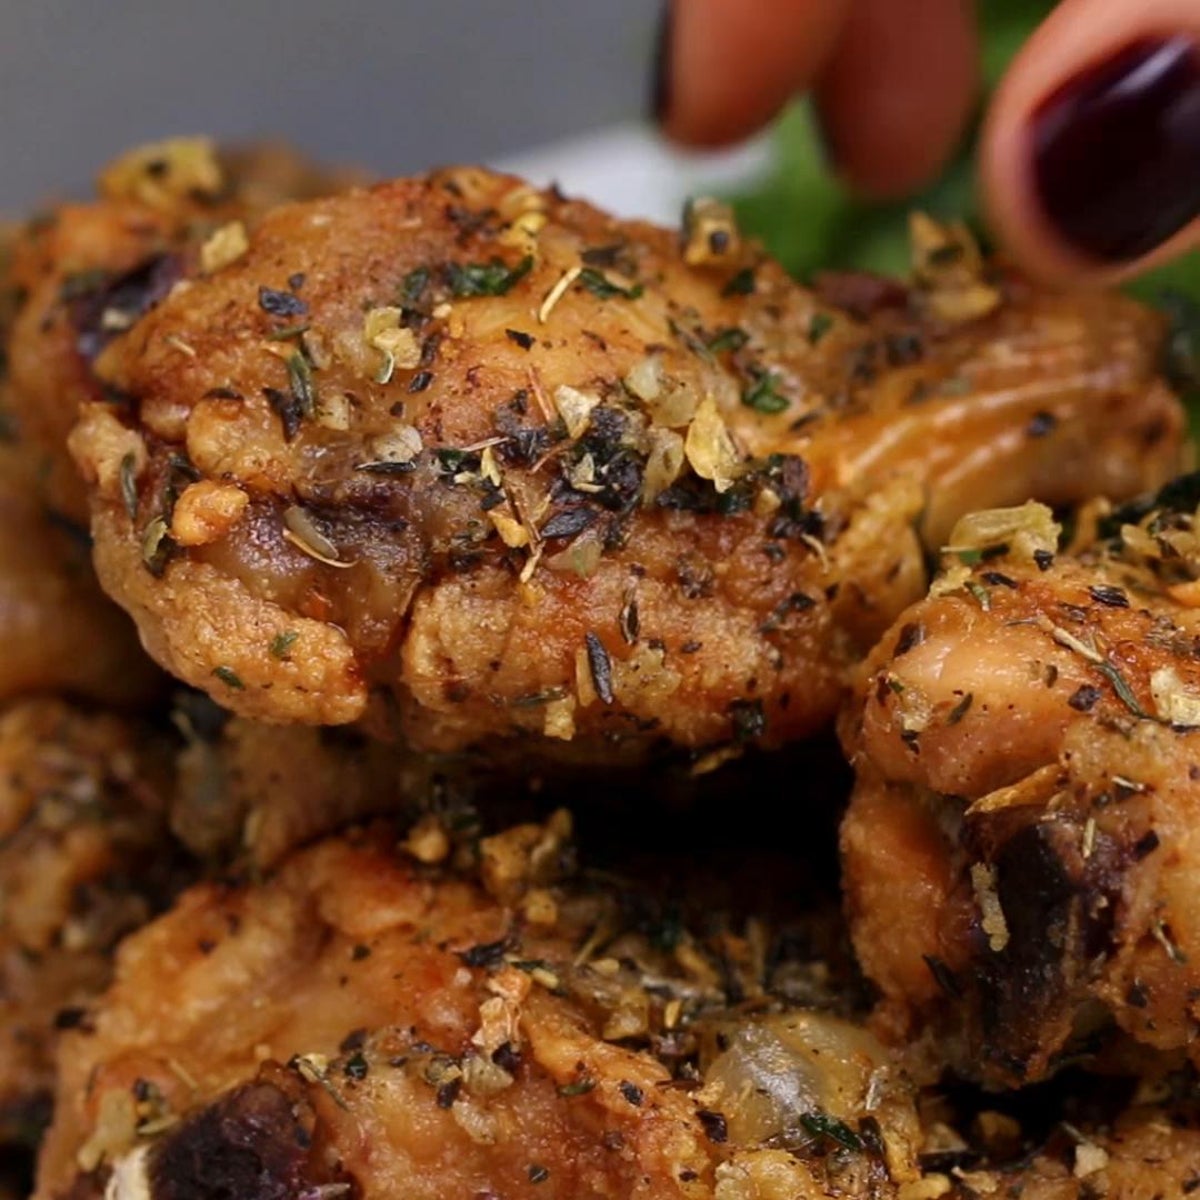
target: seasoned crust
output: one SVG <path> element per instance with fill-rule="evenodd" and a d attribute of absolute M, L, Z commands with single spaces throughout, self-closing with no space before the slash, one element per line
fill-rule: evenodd
<path fill-rule="evenodd" d="M 603 886 L 554 883 L 566 860 L 561 816 L 542 826 L 521 826 L 483 841 L 469 873 L 421 868 L 396 853 L 394 830 L 332 840 L 292 858 L 274 879 L 254 888 L 193 888 L 172 912 L 123 944 L 115 987 L 95 1015 L 93 1032 L 73 1037 L 62 1053 L 56 1124 L 43 1151 L 37 1196 L 140 1193 L 143 1180 L 154 1198 L 187 1194 L 185 1167 L 211 1152 L 217 1170 L 260 1164 L 251 1195 L 274 1195 L 289 1178 L 297 1188 L 340 1183 L 359 1196 L 547 1195 L 711 1198 L 729 1171 L 773 1174 L 804 1194 L 888 1195 L 888 1177 L 915 1178 L 915 1111 L 899 1073 L 871 1037 L 841 1018 L 804 1009 L 787 1014 L 774 987 L 789 965 L 717 922 L 704 939 L 673 924 L 666 942 L 631 896 Z M 801 1090 L 779 1106 L 743 1105 L 739 1083 L 758 1060 L 769 1068 L 780 1053 L 795 1066 Z M 803 1131 L 796 1105 L 825 1104 L 828 1133 Z M 729 997 L 749 995 L 758 1014 L 718 1037 L 734 1014 Z M 758 1145 L 778 1127 L 789 1150 L 756 1164 Z M 706 1087 L 693 1074 L 705 1061 L 713 1065 Z M 838 1153 L 838 1137 L 856 1147 L 854 1154 Z"/>
<path fill-rule="evenodd" d="M 251 232 L 246 252 L 207 275 L 184 253 L 172 292 L 103 349 L 94 371 L 114 403 L 88 407 L 71 444 L 92 493 L 98 565 L 105 587 L 135 614 L 151 652 L 170 670 L 245 716 L 275 721 L 349 722 L 363 715 L 373 688 L 396 697 L 401 731 L 418 746 L 445 751 L 516 733 L 569 742 L 593 756 L 662 739 L 694 750 L 755 739 L 774 746 L 809 732 L 832 712 L 842 667 L 860 655 L 924 582 L 918 527 L 934 545 L 963 506 L 1041 496 L 1055 503 L 1158 484 L 1178 461 L 1181 412 L 1156 372 L 1161 322 L 1119 297 L 1052 298 L 988 273 L 951 234 L 919 225 L 919 286 L 837 293 L 842 309 L 796 286 L 707 207 L 686 240 L 480 170 L 461 169 L 272 211 Z"/>
<path fill-rule="evenodd" d="M 119 939 L 158 912 L 189 877 L 166 832 L 170 782 L 169 748 L 129 723 L 113 716 L 88 714 L 56 700 L 34 700 L 10 706 L 0 717 L 0 1031 L 0 1143 L 35 1138 L 48 1115 L 55 1031 L 86 1021 L 86 1007 L 111 978 L 111 952 Z"/>
<path fill-rule="evenodd" d="M 854 700 L 843 717 L 843 742 L 859 776 L 841 837 L 846 894 L 859 961 L 884 994 L 882 1017 L 901 1036 L 928 1031 L 932 1053 L 967 1074 L 1003 1086 L 1039 1078 L 1084 1049 L 1097 1049 L 1112 1024 L 1148 1048 L 1195 1055 L 1200 921 L 1193 852 L 1200 853 L 1200 670 L 1194 523 L 1196 479 L 1191 476 L 1164 489 L 1163 501 L 1132 506 L 1104 519 L 1101 530 L 1115 535 L 1076 555 L 1054 554 L 1052 536 L 1033 553 L 1014 551 L 1010 534 L 961 548 L 970 565 L 954 560 L 930 597 L 908 610 L 864 665 Z"/>

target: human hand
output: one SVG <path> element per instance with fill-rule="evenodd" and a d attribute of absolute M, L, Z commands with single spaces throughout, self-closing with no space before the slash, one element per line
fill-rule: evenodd
<path fill-rule="evenodd" d="M 1110 283 L 1139 273 L 1200 246 L 1200 7 L 1195 0 L 1062 0 L 1019 52 L 991 100 L 978 147 L 981 190 L 992 228 L 1015 260 L 1038 278 L 1061 283 Z M 796 92 L 811 88 L 834 167 L 855 190 L 882 198 L 904 195 L 936 175 L 953 151 L 976 104 L 979 84 L 975 6 L 968 0 L 674 0 L 663 33 L 654 107 L 667 135 L 689 145 L 719 145 L 746 136 L 768 120 Z"/>

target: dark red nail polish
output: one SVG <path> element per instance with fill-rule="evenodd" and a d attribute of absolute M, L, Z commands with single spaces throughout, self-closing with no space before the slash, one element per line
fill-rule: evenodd
<path fill-rule="evenodd" d="M 649 102 L 651 119 L 659 123 L 664 122 L 668 116 L 671 102 L 673 29 L 673 2 L 667 0 L 660 15 L 654 46 L 651 74 Z"/>
<path fill-rule="evenodd" d="M 1039 106 L 1033 121 L 1034 183 L 1044 212 L 1067 242 L 1088 257 L 1107 262 L 1129 262 L 1151 251 L 1200 215 L 1200 48 L 1192 39 L 1181 37 L 1139 41 L 1065 83 Z"/>

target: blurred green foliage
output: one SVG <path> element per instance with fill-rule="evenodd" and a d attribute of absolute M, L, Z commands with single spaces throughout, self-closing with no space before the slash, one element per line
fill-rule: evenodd
<path fill-rule="evenodd" d="M 742 227 L 762 238 L 771 250 L 793 273 L 803 278 L 819 268 L 863 269 L 902 274 L 908 267 L 907 213 L 917 207 L 939 218 L 963 217 L 978 229 L 978 206 L 974 190 L 971 140 L 942 177 L 924 192 L 900 203 L 868 204 L 852 197 L 829 175 L 808 105 L 799 103 L 783 116 L 778 127 L 776 160 L 770 175 L 754 188 L 734 198 Z M 983 67 L 986 85 L 991 88 L 1028 35 L 1053 6 L 1048 0 L 980 0 L 980 17 L 983 36 Z M 1170 290 L 1200 300 L 1200 255 L 1192 254 L 1139 280 L 1129 289 L 1149 300 L 1158 302 Z"/>

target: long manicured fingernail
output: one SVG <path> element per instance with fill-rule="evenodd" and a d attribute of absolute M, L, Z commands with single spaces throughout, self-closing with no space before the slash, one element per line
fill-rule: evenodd
<path fill-rule="evenodd" d="M 1200 215 L 1200 48 L 1191 38 L 1142 39 L 1066 82 L 1040 105 L 1033 118 L 1034 183 L 1044 212 L 1065 240 L 1085 256 L 1110 263 L 1130 261 L 1147 254 Z"/>
<path fill-rule="evenodd" d="M 674 5 L 672 0 L 666 0 L 661 13 L 655 39 L 651 72 L 649 103 L 651 119 L 661 124 L 668 118 L 671 104 L 673 29 Z"/>

